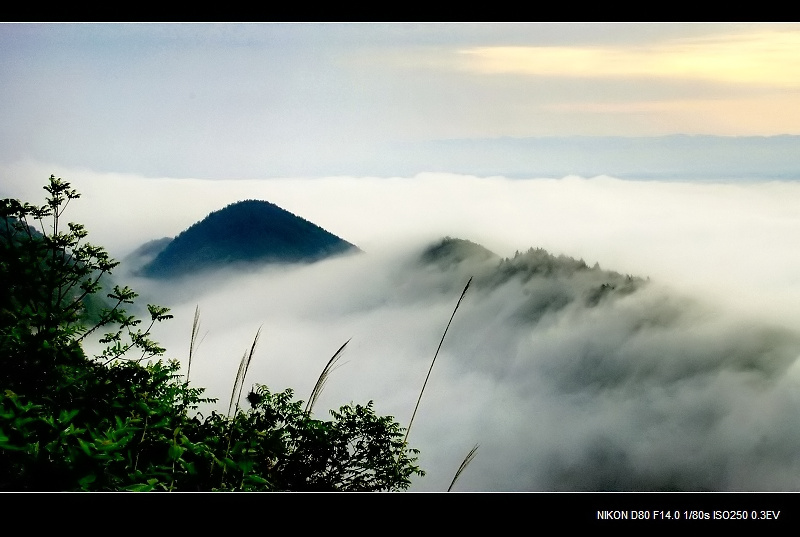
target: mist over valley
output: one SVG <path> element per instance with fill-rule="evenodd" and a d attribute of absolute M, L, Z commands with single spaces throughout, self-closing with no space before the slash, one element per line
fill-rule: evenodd
<path fill-rule="evenodd" d="M 184 230 L 228 202 L 224 196 L 269 200 L 363 250 L 311 262 L 255 263 L 214 269 L 165 280 L 144 277 L 124 262 L 113 278 L 141 292 L 141 301 L 170 306 L 176 318 L 155 328 L 154 338 L 167 348 L 167 358 L 186 360 L 194 308 L 200 307 L 202 341 L 196 351 L 190 380 L 226 407 L 237 366 L 259 328 L 263 332 L 245 384 L 262 383 L 273 389 L 293 388 L 300 399 L 307 399 L 324 364 L 345 341 L 352 339 L 314 409 L 318 414 L 346 403 L 374 400 L 377 411 L 407 423 L 444 328 L 468 279 L 473 278 L 436 360 L 409 439 L 428 475 L 413 482 L 412 491 L 445 491 L 459 463 L 473 445 L 481 444 L 475 459 L 459 479 L 457 490 L 492 491 L 709 490 L 793 490 L 798 487 L 800 319 L 796 304 L 799 264 L 791 245 L 800 224 L 790 200 L 800 193 L 794 183 L 732 185 L 621 181 L 610 177 L 518 180 L 429 174 L 405 179 L 333 178 L 303 181 L 233 182 L 138 180 L 135 190 L 151 214 L 160 214 L 173 189 L 183 197 L 202 194 L 212 208 L 181 204 L 188 214 L 165 211 L 154 230 L 120 238 L 128 245 L 183 231 L 166 223 L 184 218 Z M 85 198 L 90 199 L 115 178 L 83 176 Z M 141 221 L 141 210 L 116 214 L 116 222 Z M 83 199 L 73 207 L 77 221 L 88 203 Z M 90 211 L 84 215 L 96 221 L 102 212 Z"/>

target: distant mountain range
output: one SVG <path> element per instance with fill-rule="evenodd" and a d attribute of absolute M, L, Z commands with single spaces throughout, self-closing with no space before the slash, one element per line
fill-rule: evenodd
<path fill-rule="evenodd" d="M 366 176 L 385 177 L 410 176 L 427 172 L 436 172 L 517 178 L 563 177 L 569 175 L 592 177 L 602 175 L 641 180 L 796 180 L 800 179 L 800 161 L 795 157 L 800 151 L 800 135 L 754 136 L 674 135 L 628 137 L 620 136 L 562 136 L 435 139 L 395 142 L 373 142 L 318 154 L 312 160 L 292 151 L 271 154 L 267 160 L 243 159 L 233 162 L 226 158 L 215 164 L 196 159 L 151 159 L 153 163 L 139 162 L 124 165 L 117 156 L 95 151 L 81 152 L 69 150 L 32 156 L 42 162 L 55 161 L 68 166 L 87 166 L 97 171 L 163 176 L 213 179 L 334 176 Z M 16 158 L 8 153 L 0 145 L 0 160 Z"/>
<path fill-rule="evenodd" d="M 625 179 L 646 180 L 800 180 L 800 164 L 795 157 L 800 151 L 800 135 L 759 136 L 675 135 L 633 137 L 615 136 L 508 137 L 486 138 L 455 138 L 386 143 L 376 143 L 375 147 L 312 159 L 297 159 L 290 155 L 270 160 L 270 177 L 313 176 L 376 176 L 380 177 L 411 176 L 426 172 L 437 172 L 484 176 L 498 175 L 512 178 L 561 177 L 572 175 L 587 177 L 607 175 Z M 263 165 L 255 169 L 222 170 L 209 176 L 208 170 L 191 169 L 181 172 L 194 177 L 224 178 L 229 174 L 235 177 L 246 176 L 263 177 Z"/>
<path fill-rule="evenodd" d="M 745 136 L 670 135 L 647 137 L 618 137 L 586 136 L 432 140 L 393 147 L 389 153 L 396 161 L 393 173 L 403 175 L 421 171 L 458 173 L 478 175 L 501 175 L 509 177 L 562 177 L 566 175 L 589 177 L 610 175 L 618 178 L 708 180 L 727 179 L 761 180 L 767 179 L 795 180 L 800 178 L 800 166 L 794 157 L 800 150 L 800 136 L 791 135 L 773 136 Z"/>
<path fill-rule="evenodd" d="M 360 250 L 357 247 L 316 225 L 269 202 L 256 200 L 245 200 L 230 205 L 209 215 L 188 228 L 173 239 L 161 239 L 147 243 L 135 251 L 130 257 L 141 275 L 153 278 L 166 278 L 177 277 L 208 270 L 255 263 L 295 263 L 312 262 L 331 256 Z"/>

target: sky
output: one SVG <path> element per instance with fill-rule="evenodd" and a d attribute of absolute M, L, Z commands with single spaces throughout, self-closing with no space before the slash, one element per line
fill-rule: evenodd
<path fill-rule="evenodd" d="M 195 306 L 200 308 L 205 336 L 192 367 L 193 381 L 221 399 L 225 408 L 239 359 L 260 326 L 264 327 L 249 380 L 307 397 L 323 365 L 345 340 L 352 339 L 318 404 L 319 409 L 374 399 L 377 410 L 407 422 L 443 328 L 469 275 L 484 278 L 467 295 L 437 364 L 410 439 L 428 473 L 412 490 L 445 491 L 463 456 L 478 442 L 477 456 L 459 482 L 462 490 L 797 490 L 800 486 L 800 248 L 800 182 L 754 167 L 746 178 L 703 180 L 690 174 L 707 163 L 706 145 L 695 144 L 688 176 L 621 177 L 598 160 L 591 175 L 567 157 L 544 176 L 530 167 L 529 146 L 506 143 L 531 138 L 587 142 L 585 137 L 646 139 L 677 134 L 690 149 L 696 136 L 767 137 L 782 144 L 800 134 L 800 26 L 793 24 L 0 24 L 0 195 L 42 204 L 46 177 L 61 176 L 83 195 L 68 206 L 68 220 L 85 223 L 93 241 L 124 262 L 114 276 L 143 294 L 141 299 L 173 308 L 176 317 L 153 333 L 172 359 L 185 357 Z M 125 257 L 146 241 L 175 235 L 213 211 L 243 199 L 266 199 L 359 246 L 365 253 L 302 267 L 271 267 L 164 285 L 133 276 Z M 493 262 L 473 261 L 439 271 L 417 262 L 421 249 L 447 235 L 477 242 L 504 258 L 536 247 L 651 282 L 632 295 L 585 308 L 585 292 L 600 282 L 580 277 L 515 279 L 492 285 Z M 682 153 L 658 153 L 663 146 L 619 143 L 616 160 L 680 161 Z M 522 163 L 512 176 L 481 171 L 480 160 L 487 143 L 500 144 L 492 158 Z M 767 162 L 749 141 L 720 151 L 746 162 Z M 442 146 L 456 148 L 430 169 L 429 152 Z M 646 149 L 656 160 L 639 159 Z"/>
<path fill-rule="evenodd" d="M 763 136 L 800 133 L 800 27 L 795 24 L 604 24 L 4 24 L 0 25 L 1 157 L 5 160 L 27 159 L 103 171 L 141 174 L 149 177 L 256 178 L 290 175 L 358 174 L 360 161 L 391 157 L 405 145 L 441 140 L 509 137 L 706 135 Z"/>

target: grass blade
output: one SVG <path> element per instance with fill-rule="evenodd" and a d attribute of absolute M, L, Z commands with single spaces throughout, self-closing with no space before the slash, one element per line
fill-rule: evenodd
<path fill-rule="evenodd" d="M 235 403 L 234 419 L 230 425 L 228 444 L 225 454 L 226 459 L 230 451 L 234 427 L 235 418 L 237 417 L 239 408 L 239 402 L 246 375 L 257 345 L 263 326 L 258 329 L 249 351 L 245 351 L 239 365 L 232 391 L 231 399 L 229 404 L 228 417 L 230 418 Z M 222 470 L 220 486 L 223 486 L 227 465 L 225 465 Z"/>
<path fill-rule="evenodd" d="M 310 413 L 327 381 L 329 375 L 335 367 L 334 366 L 340 357 L 344 349 L 352 338 L 346 341 L 336 352 L 328 362 L 321 373 L 313 389 L 306 406 L 305 412 Z"/>
<path fill-rule="evenodd" d="M 199 305 L 197 305 L 195 310 L 191 334 L 186 378 L 186 382 L 189 383 L 191 366 L 194 353 L 197 347 L 201 343 L 205 336 L 199 341 L 197 341 L 200 327 L 200 318 Z"/>
<path fill-rule="evenodd" d="M 421 390 L 413 413 L 408 425 L 404 439 L 404 445 L 406 442 L 409 434 L 415 417 L 423 394 L 428 381 L 435 362 L 453 319 L 472 281 L 472 277 L 470 277 L 456 305 L 443 334 L 432 361 Z"/>
<path fill-rule="evenodd" d="M 229 405 L 228 417 L 230 416 L 235 404 L 238 411 L 239 401 L 247 372 L 250 364 L 261 333 L 262 327 L 259 327 L 249 351 L 244 353 L 238 369 L 232 391 L 231 399 Z"/>
<path fill-rule="evenodd" d="M 456 472 L 452 481 L 450 485 L 447 490 L 449 493 L 462 473 L 472 461 L 475 455 L 478 448 L 479 448 L 479 444 L 476 444 L 469 452 L 464 459 Z"/>

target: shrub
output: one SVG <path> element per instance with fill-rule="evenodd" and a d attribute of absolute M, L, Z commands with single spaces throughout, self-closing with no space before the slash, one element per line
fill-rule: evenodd
<path fill-rule="evenodd" d="M 39 207 L 11 199 L 0 200 L 0 280 L 6 283 L 0 295 L 0 490 L 61 490 L 130 491 L 295 490 L 363 491 L 408 489 L 413 475 L 425 475 L 415 464 L 417 451 L 407 448 L 402 429 L 391 416 L 375 416 L 372 401 L 363 406 L 350 404 L 331 412 L 332 420 L 316 420 L 290 390 L 275 393 L 259 384 L 249 394 L 250 408 L 223 415 L 213 412 L 207 418 L 198 412 L 199 404 L 211 401 L 179 375 L 179 363 L 162 359 L 165 351 L 149 338 L 152 326 L 171 317 L 167 308 L 148 304 L 149 325 L 124 310 L 138 297 L 132 289 L 116 286 L 100 301 L 101 281 L 119 265 L 101 248 L 85 242 L 87 231 L 79 224 L 62 225 L 63 210 L 80 195 L 66 182 L 51 176 L 45 188 L 47 205 Z M 86 356 L 82 343 L 102 328 L 104 349 L 98 356 Z"/>

